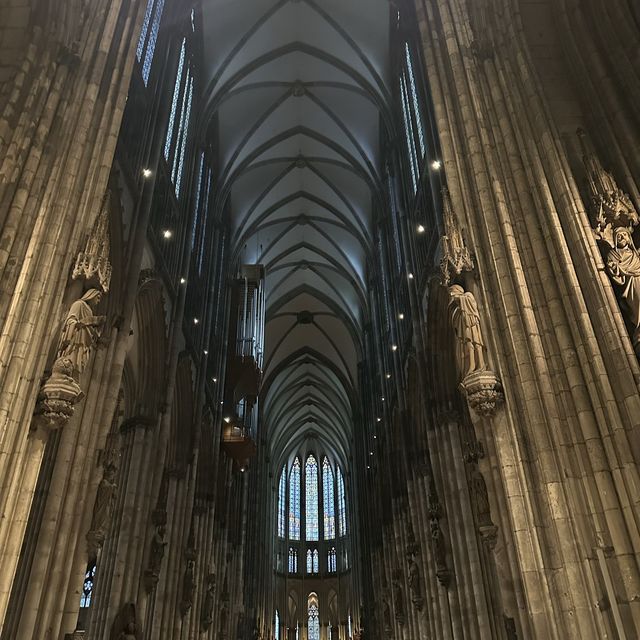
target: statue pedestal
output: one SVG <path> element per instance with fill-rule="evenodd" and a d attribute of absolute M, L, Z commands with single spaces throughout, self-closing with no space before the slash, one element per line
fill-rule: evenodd
<path fill-rule="evenodd" d="M 53 365 L 52 374 L 43 385 L 39 394 L 34 414 L 38 426 L 42 426 L 50 430 L 58 429 L 64 426 L 74 413 L 74 405 L 84 398 L 84 393 L 72 375 L 73 369 L 73 363 L 68 358 L 59 358 Z"/>
<path fill-rule="evenodd" d="M 491 370 L 476 371 L 467 375 L 460 384 L 460 389 L 465 396 L 471 408 L 479 414 L 486 417 L 491 417 L 495 414 L 496 410 L 504 401 L 504 396 L 501 382 Z"/>

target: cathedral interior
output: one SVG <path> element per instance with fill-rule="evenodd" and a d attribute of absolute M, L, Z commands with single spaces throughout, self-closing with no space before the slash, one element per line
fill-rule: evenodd
<path fill-rule="evenodd" d="M 0 640 L 637 640 L 640 635 L 640 5 L 634 0 L 0 0 Z"/>

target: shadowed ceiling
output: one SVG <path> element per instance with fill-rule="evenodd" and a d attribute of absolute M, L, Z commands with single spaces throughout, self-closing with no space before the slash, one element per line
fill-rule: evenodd
<path fill-rule="evenodd" d="M 306 438 L 315 437 L 344 462 L 349 457 L 358 363 L 362 358 L 363 325 L 367 315 L 366 262 L 372 256 L 372 215 L 382 206 L 379 158 L 381 127 L 390 127 L 387 77 L 390 8 L 387 0 L 203 0 L 203 12 L 207 69 L 207 121 L 215 121 L 219 134 L 219 172 L 216 208 L 226 207 L 231 216 L 233 257 L 244 263 L 262 263 L 266 266 L 267 315 L 261 428 L 276 466 Z"/>

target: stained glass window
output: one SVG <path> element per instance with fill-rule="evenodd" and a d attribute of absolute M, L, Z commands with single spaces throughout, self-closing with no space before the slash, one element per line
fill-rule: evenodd
<path fill-rule="evenodd" d="M 339 535 L 342 536 L 346 535 L 347 531 L 346 510 L 345 487 L 343 475 L 340 467 L 337 467 L 338 501 L 338 511 L 339 531 Z"/>
<path fill-rule="evenodd" d="M 187 78 L 188 82 L 188 92 L 186 95 L 186 102 L 183 102 L 183 107 L 181 116 L 181 120 L 178 138 L 180 142 L 179 152 L 174 159 L 174 181 L 176 197 L 179 197 L 181 185 L 186 147 L 188 136 L 193 93 L 193 77 L 189 69 Z"/>
<path fill-rule="evenodd" d="M 148 0 L 141 32 L 136 51 L 136 55 L 138 62 L 142 62 L 142 73 L 144 84 L 147 85 L 155 51 L 165 0 Z"/>
<path fill-rule="evenodd" d="M 202 228 L 202 231 L 200 235 L 198 253 L 198 273 L 202 274 L 202 269 L 204 257 L 204 251 L 206 239 L 207 224 L 208 220 L 207 212 L 211 189 L 212 175 L 212 171 L 211 167 L 208 167 L 207 172 L 206 186 L 204 196 L 203 208 L 204 212 Z"/>
<path fill-rule="evenodd" d="M 91 605 L 96 567 L 96 563 L 92 561 L 87 568 L 84 581 L 80 602 L 80 608 L 87 608 Z"/>
<path fill-rule="evenodd" d="M 289 551 L 289 561 L 288 565 L 289 573 L 297 573 L 297 550 L 290 546 Z"/>
<path fill-rule="evenodd" d="M 312 572 L 316 574 L 319 573 L 319 553 L 318 549 L 314 549 L 312 555 Z"/>
<path fill-rule="evenodd" d="M 323 463 L 323 490 L 324 512 L 324 539 L 326 540 L 335 538 L 335 504 L 334 481 L 334 475 L 328 460 L 325 456 Z"/>
<path fill-rule="evenodd" d="M 320 640 L 320 631 L 319 614 L 317 605 L 314 603 L 309 606 L 308 615 L 308 640 Z"/>
<path fill-rule="evenodd" d="M 279 483 L 278 498 L 278 533 L 279 537 L 284 538 L 286 535 L 286 465 L 282 470 Z"/>
<path fill-rule="evenodd" d="M 419 167 L 417 159 L 414 135 L 405 76 L 403 74 L 400 79 L 401 87 L 401 99 L 407 148 L 413 189 L 414 193 L 417 192 L 418 183 Z"/>
<path fill-rule="evenodd" d="M 169 119 L 164 148 L 164 156 L 165 160 L 169 161 L 169 154 L 171 150 L 174 135 L 175 121 L 182 82 L 182 78 L 184 67 L 186 52 L 186 38 L 183 38 L 181 50 L 176 76 Z"/>
<path fill-rule="evenodd" d="M 280 640 L 280 623 L 279 614 L 278 610 L 275 611 L 274 628 L 274 639 L 276 640 Z"/>
<path fill-rule="evenodd" d="M 334 546 L 329 550 L 328 557 L 328 572 L 336 572 L 337 568 L 336 555 L 336 550 Z"/>
<path fill-rule="evenodd" d="M 301 471 L 300 458 L 296 458 L 293 464 L 290 476 L 289 489 L 289 538 L 292 540 L 300 540 L 300 526 L 301 522 L 300 507 Z"/>
<path fill-rule="evenodd" d="M 311 454 L 307 459 L 305 467 L 305 488 L 306 510 L 306 540 L 315 541 L 319 540 L 318 485 L 318 465 L 315 457 Z"/>
<path fill-rule="evenodd" d="M 311 549 L 308 549 L 307 552 L 306 564 L 307 568 L 307 573 L 311 574 L 313 571 L 313 558 Z"/>
<path fill-rule="evenodd" d="M 421 160 L 425 156 L 424 127 L 422 113 L 419 102 L 412 59 L 409 44 L 405 41 L 405 57 L 410 89 L 412 105 L 417 128 L 419 145 L 421 156 Z"/>

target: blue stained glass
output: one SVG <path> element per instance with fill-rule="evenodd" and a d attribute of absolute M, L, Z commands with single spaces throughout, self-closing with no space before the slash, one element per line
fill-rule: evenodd
<path fill-rule="evenodd" d="M 328 555 L 328 571 L 331 572 L 336 572 L 337 568 L 336 559 L 336 551 L 335 547 L 332 547 L 329 552 Z"/>
<path fill-rule="evenodd" d="M 176 188 L 176 197 L 179 197 L 182 178 L 187 139 L 188 139 L 189 126 L 193 91 L 193 77 L 190 75 L 189 82 L 189 91 L 187 104 L 183 122 L 182 142 L 180 151 L 179 160 L 175 184 Z"/>
<path fill-rule="evenodd" d="M 177 106 L 179 97 L 186 52 L 186 39 L 183 39 L 174 88 L 171 108 L 164 149 L 164 158 L 168 161 L 172 143 L 175 124 L 175 118 L 177 110 Z"/>
<path fill-rule="evenodd" d="M 311 604 L 308 611 L 308 640 L 320 640 L 320 631 L 319 614 L 317 605 Z"/>
<path fill-rule="evenodd" d="M 279 482 L 278 501 L 278 535 L 283 538 L 286 536 L 286 530 L 285 526 L 286 520 L 286 465 L 282 471 Z"/>
<path fill-rule="evenodd" d="M 192 31 L 195 32 L 195 9 L 193 8 L 192 7 L 190 16 L 191 24 Z"/>
<path fill-rule="evenodd" d="M 307 549 L 307 557 L 306 561 L 307 573 L 311 574 L 313 571 L 313 558 L 311 549 Z"/>
<path fill-rule="evenodd" d="M 318 465 L 314 456 L 309 454 L 305 468 L 305 488 L 306 510 L 306 540 L 311 541 L 317 541 L 319 537 L 318 480 Z"/>
<path fill-rule="evenodd" d="M 324 511 L 324 539 L 326 540 L 335 538 L 335 504 L 334 481 L 333 471 L 327 458 L 325 457 L 323 463 L 323 489 Z"/>
<path fill-rule="evenodd" d="M 136 51 L 136 56 L 139 63 L 142 58 L 143 53 L 148 29 L 151 17 L 153 6 L 155 0 L 148 0 L 144 18 L 143 21 L 142 28 Z"/>
<path fill-rule="evenodd" d="M 317 549 L 314 549 L 312 555 L 312 572 L 317 574 L 318 572 L 319 574 L 319 553 Z"/>
<path fill-rule="evenodd" d="M 153 21 L 144 60 L 142 73 L 145 86 L 148 82 L 152 63 L 160 25 L 164 4 L 164 0 L 157 0 Z"/>
<path fill-rule="evenodd" d="M 290 476 L 289 489 L 289 538 L 293 540 L 300 540 L 300 526 L 301 522 L 300 509 L 301 467 L 299 458 L 296 458 L 293 465 Z"/>
<path fill-rule="evenodd" d="M 338 491 L 338 509 L 339 531 L 339 535 L 342 536 L 346 535 L 347 531 L 346 512 L 345 487 L 343 475 L 340 467 L 337 467 Z"/>
<path fill-rule="evenodd" d="M 288 565 L 289 569 L 289 573 L 297 573 L 297 552 L 294 548 L 290 547 L 289 550 L 289 561 Z"/>
<path fill-rule="evenodd" d="M 416 193 L 418 184 L 417 177 L 418 172 L 415 145 L 413 134 L 413 128 L 409 111 L 408 97 L 404 75 L 401 79 L 401 98 L 405 128 L 405 133 L 411 173 L 412 182 L 414 193 Z"/>
<path fill-rule="evenodd" d="M 86 570 L 80 602 L 80 608 L 88 608 L 91 604 L 92 597 L 95 578 L 96 566 L 94 561 Z"/>
<path fill-rule="evenodd" d="M 422 114 L 419 103 L 416 87 L 415 77 L 411 55 L 408 42 L 405 42 L 405 52 L 406 62 L 409 78 L 409 82 L 415 119 L 417 124 L 419 145 L 420 145 L 421 157 L 424 158 L 425 154 L 424 129 Z"/>

